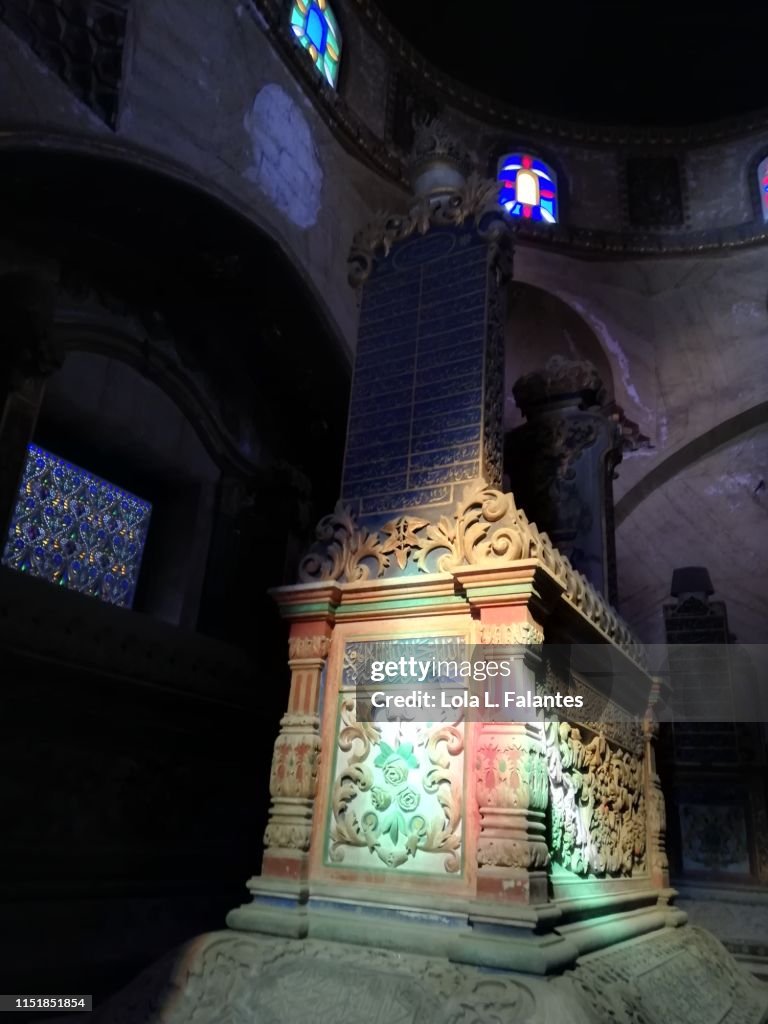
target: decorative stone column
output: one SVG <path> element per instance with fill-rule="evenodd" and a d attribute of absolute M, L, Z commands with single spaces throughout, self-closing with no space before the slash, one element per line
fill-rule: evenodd
<path fill-rule="evenodd" d="M 322 678 L 331 643 L 334 613 L 340 599 L 339 587 L 323 583 L 280 588 L 272 592 L 283 616 L 291 621 L 288 662 L 291 672 L 288 705 L 275 743 L 269 784 L 271 803 L 264 839 L 265 849 L 261 874 L 250 879 L 247 885 L 253 901 L 231 911 L 226 919 L 230 927 L 298 937 L 306 935 L 307 878 L 313 831 L 318 772 L 322 749 L 320 727 Z"/>
<path fill-rule="evenodd" d="M 477 898 L 479 902 L 538 904 L 547 902 L 547 871 L 549 856 L 546 838 L 546 812 L 548 804 L 548 771 L 542 723 L 534 718 L 503 710 L 493 713 L 493 720 L 477 724 L 474 788 L 479 817 L 476 857 L 477 865 Z M 535 693 L 541 666 L 540 649 L 545 633 L 533 615 L 544 617 L 563 590 L 557 580 L 539 566 L 523 562 L 514 568 L 483 567 L 457 570 L 456 575 L 478 620 L 476 638 L 483 647 L 482 660 L 512 660 L 515 668 L 510 679 L 496 680 L 500 690 Z M 495 700 L 503 708 L 501 691 Z"/>
<path fill-rule="evenodd" d="M 574 362 L 553 356 L 542 371 L 525 375 L 514 384 L 513 395 L 528 423 L 508 434 L 505 440 L 505 467 L 518 503 L 570 561 L 612 604 L 617 605 L 617 592 L 612 482 L 614 471 L 621 458 L 622 432 L 616 417 L 605 412 L 605 389 L 595 368 L 589 362 Z"/>
<path fill-rule="evenodd" d="M 264 839 L 266 849 L 264 859 L 265 873 L 272 874 L 290 873 L 300 868 L 302 861 L 285 857 L 297 851 L 302 855 L 310 849 L 313 811 L 321 746 L 320 737 L 319 699 L 320 679 L 330 645 L 330 638 L 324 635 L 294 636 L 289 641 L 289 666 L 292 673 L 288 708 L 280 723 L 280 732 L 275 744 L 270 779 L 270 792 L 272 803 Z"/>
<path fill-rule="evenodd" d="M 653 884 L 665 888 L 669 886 L 669 872 L 666 848 L 666 816 L 665 801 L 659 776 L 656 769 L 656 757 L 655 742 L 658 736 L 658 726 L 649 715 L 644 722 L 645 756 L 644 760 L 646 777 L 645 790 L 647 797 L 647 817 L 649 864 Z"/>

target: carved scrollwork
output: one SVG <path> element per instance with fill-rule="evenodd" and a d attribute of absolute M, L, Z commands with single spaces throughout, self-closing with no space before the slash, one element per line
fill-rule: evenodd
<path fill-rule="evenodd" d="M 434 523 L 408 517 L 387 524 L 384 534 L 371 532 L 359 526 L 350 510 L 339 503 L 333 514 L 324 518 L 317 528 L 317 543 L 300 565 L 300 578 L 303 582 L 324 580 L 353 581 L 395 575 L 407 568 L 410 559 L 421 572 L 451 572 L 463 566 L 507 566 L 521 559 L 539 559 L 562 584 L 568 601 L 638 664 L 645 665 L 644 651 L 627 626 L 605 600 L 554 546 L 546 533 L 542 533 L 516 505 L 512 494 L 499 491 L 483 483 L 472 483 L 466 487 L 451 516 L 443 515 Z M 390 553 L 394 553 L 396 565 L 391 564 Z"/>
<path fill-rule="evenodd" d="M 384 726 L 356 720 L 354 699 L 342 703 L 338 747 L 342 755 L 331 795 L 333 819 L 329 837 L 328 856 L 333 863 L 343 863 L 350 851 L 369 851 L 385 868 L 395 869 L 418 859 L 423 871 L 430 869 L 422 863 L 425 854 L 441 857 L 443 870 L 453 873 L 460 870 L 462 799 L 460 756 L 463 752 L 463 735 L 456 725 L 442 723 L 434 725 L 401 722 L 396 736 L 384 739 Z"/>
<path fill-rule="evenodd" d="M 483 178 L 473 171 L 461 188 L 444 197 L 430 201 L 421 199 L 405 214 L 401 215 L 379 212 L 372 222 L 355 234 L 349 257 L 349 283 L 355 287 L 362 285 L 370 274 L 378 253 L 386 258 L 395 244 L 408 238 L 415 233 L 424 235 L 434 226 L 451 226 L 460 227 L 472 219 L 478 220 L 486 213 L 496 213 L 494 239 L 499 234 L 507 235 L 507 227 L 503 220 L 503 212 L 497 202 L 499 185 L 495 180 Z M 490 230 L 488 225 L 483 225 L 484 233 Z"/>
<path fill-rule="evenodd" d="M 316 528 L 317 546 L 300 562 L 299 575 L 301 582 L 324 580 L 341 580 L 356 581 L 371 578 L 372 569 L 374 578 L 381 576 L 389 566 L 390 560 L 383 551 L 379 536 L 359 527 L 351 512 L 342 502 L 338 502 L 333 513 L 323 518 Z"/>

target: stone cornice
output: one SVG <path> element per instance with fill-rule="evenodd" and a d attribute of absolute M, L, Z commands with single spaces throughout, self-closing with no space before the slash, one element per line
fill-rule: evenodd
<path fill-rule="evenodd" d="M 617 232 L 576 227 L 566 224 L 544 225 L 518 220 L 510 223 L 510 229 L 519 241 L 532 243 L 557 250 L 571 251 L 575 250 L 594 255 L 659 256 L 693 255 L 741 248 L 768 242 L 768 224 L 756 221 L 730 226 L 699 231 L 671 231 L 663 228 L 655 232 Z"/>
<path fill-rule="evenodd" d="M 688 146 L 705 145 L 743 136 L 768 129 L 768 108 L 736 117 L 688 126 L 658 125 L 641 126 L 589 124 L 527 111 L 474 89 L 438 69 L 421 55 L 388 20 L 374 0 L 353 0 L 354 5 L 361 13 L 376 38 L 388 50 L 390 57 L 411 75 L 421 78 L 425 89 L 479 120 L 497 128 L 513 129 L 577 143 L 616 146 Z"/>
<path fill-rule="evenodd" d="M 705 146 L 768 130 L 768 110 L 734 119 L 686 127 L 589 125 L 527 112 L 470 89 L 434 68 L 392 27 L 373 0 L 351 0 L 375 38 L 383 45 L 394 65 L 420 77 L 425 88 L 478 120 L 478 126 L 486 125 L 500 133 L 537 136 L 547 141 L 627 149 L 634 147 L 645 153 L 654 148 Z M 522 221 L 511 228 L 521 240 L 549 248 L 598 255 L 638 257 L 693 255 L 726 250 L 768 242 L 768 227 L 756 216 L 752 222 L 698 231 L 676 231 L 666 228 L 646 232 L 597 230 L 565 224 L 541 225 Z M 296 45 L 288 29 L 284 5 L 278 0 L 247 0 L 254 17 L 267 32 L 275 46 L 342 145 L 373 170 L 405 189 L 408 179 L 403 154 L 376 135 L 352 109 L 341 94 L 324 83 L 301 48 Z"/>

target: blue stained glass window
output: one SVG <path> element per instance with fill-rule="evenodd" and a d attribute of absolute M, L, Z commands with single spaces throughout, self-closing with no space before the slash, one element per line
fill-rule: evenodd
<path fill-rule="evenodd" d="M 341 35 L 338 24 L 331 8 L 326 0 L 293 0 L 290 21 L 292 30 L 298 41 L 305 49 L 319 72 L 330 85 L 336 87 L 342 47 Z"/>
<path fill-rule="evenodd" d="M 132 604 L 151 512 L 149 503 L 34 445 L 30 445 L 5 548 L 1 561 L 2 565 L 126 608 Z"/>
<path fill-rule="evenodd" d="M 498 180 L 500 184 L 499 202 L 512 216 L 555 224 L 558 220 L 558 190 L 556 173 L 546 164 L 532 155 L 524 153 L 515 153 L 502 157 L 498 166 Z"/>

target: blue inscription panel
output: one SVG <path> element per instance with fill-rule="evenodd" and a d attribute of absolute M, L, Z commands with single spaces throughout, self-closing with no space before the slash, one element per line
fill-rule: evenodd
<path fill-rule="evenodd" d="M 470 229 L 441 228 L 395 246 L 388 259 L 380 259 L 364 288 L 349 423 L 342 495 L 357 515 L 365 516 L 454 501 L 453 486 L 479 476 L 482 451 L 489 281 L 487 245 Z"/>

